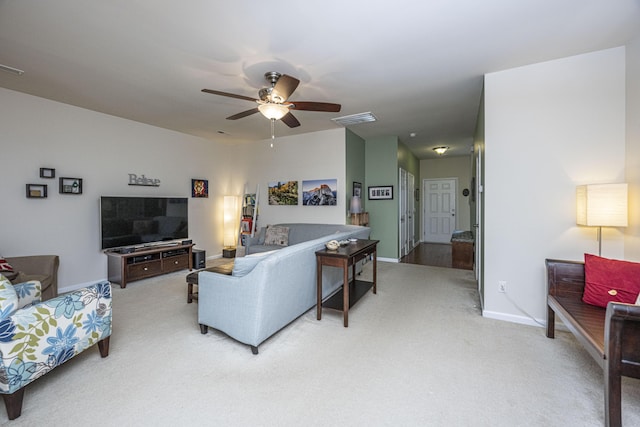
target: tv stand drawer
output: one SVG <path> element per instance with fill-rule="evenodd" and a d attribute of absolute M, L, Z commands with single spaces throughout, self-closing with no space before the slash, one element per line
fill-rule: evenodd
<path fill-rule="evenodd" d="M 188 254 L 183 254 L 185 255 L 180 255 L 163 258 L 163 264 L 162 269 L 163 273 L 181 270 L 189 268 L 189 258 Z"/>
<path fill-rule="evenodd" d="M 134 280 L 146 277 L 157 275 L 162 273 L 162 268 L 160 260 L 155 261 L 151 261 L 142 263 L 130 264 L 127 268 L 127 276 L 128 280 Z"/>

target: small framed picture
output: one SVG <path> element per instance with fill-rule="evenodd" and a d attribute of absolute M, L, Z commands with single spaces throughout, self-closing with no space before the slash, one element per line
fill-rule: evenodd
<path fill-rule="evenodd" d="M 389 200 L 393 199 L 393 186 L 372 186 L 368 188 L 368 196 L 369 200 Z"/>
<path fill-rule="evenodd" d="M 362 184 L 359 182 L 353 182 L 353 185 L 352 196 L 362 197 L 361 193 L 362 189 Z"/>
<path fill-rule="evenodd" d="M 26 198 L 47 198 L 47 185 L 43 184 L 26 184 Z"/>
<path fill-rule="evenodd" d="M 55 178 L 55 169 L 51 168 L 40 168 L 39 172 L 40 170 L 39 176 L 42 178 Z"/>
<path fill-rule="evenodd" d="M 73 194 L 77 195 L 82 194 L 83 190 L 83 181 L 81 178 L 59 177 L 59 194 Z"/>
<path fill-rule="evenodd" d="M 192 197 L 197 198 L 208 198 L 208 180 L 202 179 L 192 179 Z"/>

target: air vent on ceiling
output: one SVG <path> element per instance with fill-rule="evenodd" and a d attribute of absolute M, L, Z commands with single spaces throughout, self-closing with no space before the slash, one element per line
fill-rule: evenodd
<path fill-rule="evenodd" d="M 369 122 L 373 122 L 378 119 L 370 112 L 364 112 L 366 113 L 361 113 L 330 119 L 339 124 L 345 126 L 352 125 Z"/>

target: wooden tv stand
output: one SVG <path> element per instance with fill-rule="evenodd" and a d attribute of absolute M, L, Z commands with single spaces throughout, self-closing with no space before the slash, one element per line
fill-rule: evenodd
<path fill-rule="evenodd" d="M 163 245 L 141 248 L 129 253 L 122 253 L 114 251 L 105 251 L 108 258 L 108 281 L 120 284 L 121 288 L 125 288 L 128 282 L 156 276 L 188 268 L 192 271 L 192 249 L 195 244 L 175 244 L 171 245 Z"/>

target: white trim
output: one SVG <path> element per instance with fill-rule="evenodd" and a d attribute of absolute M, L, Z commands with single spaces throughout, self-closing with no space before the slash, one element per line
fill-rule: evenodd
<path fill-rule="evenodd" d="M 536 323 L 533 319 L 525 316 L 520 316 L 514 315 L 491 311 L 483 310 L 482 312 L 482 316 L 488 318 L 498 320 L 527 325 L 541 327 L 541 325 L 546 325 L 546 319 L 536 319 L 540 324 Z"/>
<path fill-rule="evenodd" d="M 395 258 L 377 257 L 377 260 L 382 262 L 399 263 L 400 261 L 400 260 Z"/>

